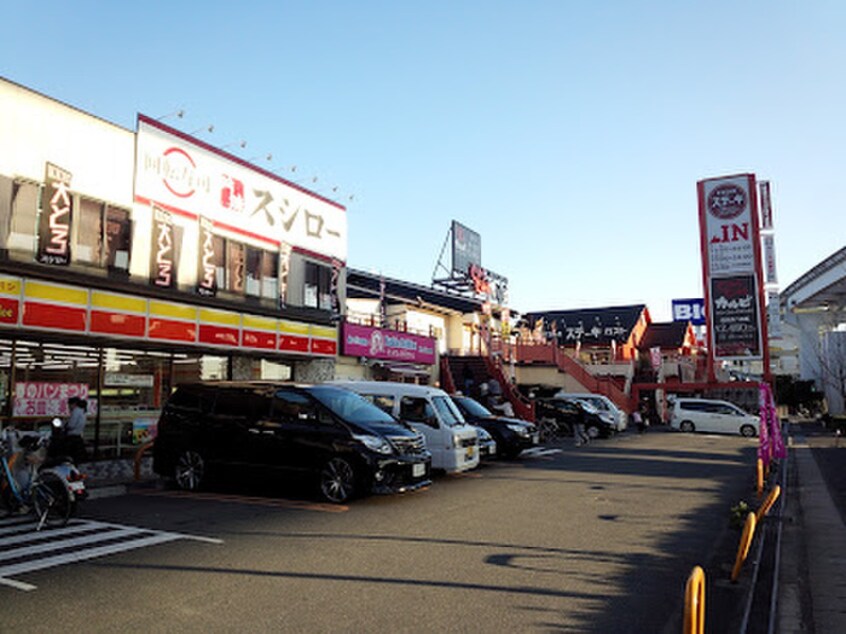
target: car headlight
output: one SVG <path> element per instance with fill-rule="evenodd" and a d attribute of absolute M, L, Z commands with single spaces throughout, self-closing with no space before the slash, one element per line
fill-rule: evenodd
<path fill-rule="evenodd" d="M 522 437 L 527 437 L 530 435 L 529 430 L 526 426 L 522 425 L 516 425 L 508 424 L 507 427 L 512 431 Z"/>
<path fill-rule="evenodd" d="M 393 449 L 389 442 L 382 437 L 371 435 L 353 435 L 354 439 L 364 444 L 367 448 L 380 454 L 389 455 L 393 453 Z"/>

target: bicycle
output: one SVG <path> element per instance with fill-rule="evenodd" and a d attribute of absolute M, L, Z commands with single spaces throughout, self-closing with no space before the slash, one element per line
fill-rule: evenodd
<path fill-rule="evenodd" d="M 36 530 L 40 530 L 45 526 L 65 526 L 70 518 L 73 503 L 66 485 L 56 473 L 38 470 L 45 460 L 48 438 L 45 436 L 19 435 L 15 430 L 5 429 L 0 438 L 0 503 L 8 516 L 14 513 L 32 512 L 37 520 Z M 19 461 L 23 461 L 23 467 L 19 466 Z"/>

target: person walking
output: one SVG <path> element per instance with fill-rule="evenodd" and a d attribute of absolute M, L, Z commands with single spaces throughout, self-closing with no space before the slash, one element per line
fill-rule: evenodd
<path fill-rule="evenodd" d="M 86 420 L 87 401 L 78 397 L 69 397 L 68 402 L 70 411 L 70 415 L 67 423 L 65 427 L 65 447 L 68 453 L 74 462 L 78 464 L 88 458 L 84 443 L 83 436 Z"/>
<path fill-rule="evenodd" d="M 577 419 L 573 426 L 574 437 L 575 441 L 575 446 L 578 447 L 589 444 L 590 438 L 586 431 L 586 422 L 587 414 L 583 407 L 578 406 L 579 414 Z"/>

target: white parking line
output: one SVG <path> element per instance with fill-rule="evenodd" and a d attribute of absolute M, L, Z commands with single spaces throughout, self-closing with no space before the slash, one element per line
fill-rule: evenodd
<path fill-rule="evenodd" d="M 36 531 L 34 520 L 24 521 L 20 518 L 4 518 L 0 523 L 0 561 L 14 561 L 5 565 L 0 565 L 0 584 L 20 590 L 29 591 L 36 589 L 34 585 L 10 578 L 21 574 L 167 542 L 183 539 L 219 544 L 223 540 L 211 538 L 87 520 L 73 520 L 67 527 Z"/>

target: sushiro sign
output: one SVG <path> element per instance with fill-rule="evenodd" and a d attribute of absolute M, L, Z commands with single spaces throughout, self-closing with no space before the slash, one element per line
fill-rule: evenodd
<path fill-rule="evenodd" d="M 752 173 L 701 180 L 698 184 L 699 214 L 702 256 L 710 355 L 714 360 L 757 359 L 767 356 L 763 347 L 762 316 L 764 312 L 759 231 L 755 177 Z"/>
<path fill-rule="evenodd" d="M 136 203 L 153 205 L 191 219 L 207 218 L 219 229 L 240 235 L 249 240 L 259 240 L 275 246 L 283 243 L 344 261 L 347 257 L 347 221 L 345 207 L 309 191 L 143 115 L 139 115 L 136 151 L 135 196 Z"/>

